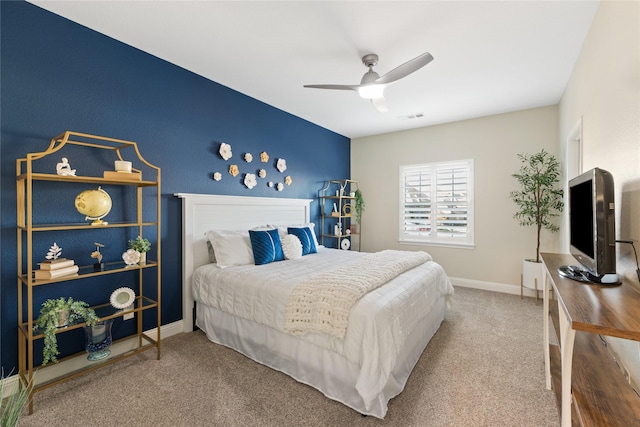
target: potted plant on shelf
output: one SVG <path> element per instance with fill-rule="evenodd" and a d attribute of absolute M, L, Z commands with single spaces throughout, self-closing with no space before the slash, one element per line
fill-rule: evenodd
<path fill-rule="evenodd" d="M 33 330 L 42 329 L 44 337 L 43 360 L 43 365 L 45 365 L 50 361 L 57 364 L 57 356 L 59 353 L 57 345 L 56 330 L 79 321 L 84 321 L 89 327 L 94 325 L 100 320 L 95 312 L 86 302 L 80 301 L 75 301 L 70 297 L 66 299 L 63 297 L 56 299 L 49 299 L 44 302 L 41 307 L 39 316 L 35 322 Z"/>
<path fill-rule="evenodd" d="M 362 214 L 364 212 L 365 208 L 365 203 L 363 199 L 362 193 L 360 189 L 356 189 L 355 194 L 354 193 L 355 201 L 356 220 L 358 224 L 361 224 Z"/>
<path fill-rule="evenodd" d="M 559 227 L 553 222 L 553 218 L 558 217 L 564 208 L 563 197 L 563 190 L 558 187 L 559 179 L 561 172 L 559 163 L 555 157 L 543 149 L 539 152 L 534 154 L 519 154 L 518 157 L 522 164 L 519 171 L 512 175 L 519 183 L 520 189 L 509 194 L 518 207 L 518 211 L 513 216 L 523 226 L 535 226 L 537 231 L 535 259 L 527 259 L 523 261 L 522 285 L 538 290 L 537 283 L 541 283 L 543 278 L 543 269 L 540 260 L 540 253 L 541 233 L 543 228 L 553 232 L 559 231 Z"/>
<path fill-rule="evenodd" d="M 137 236 L 136 239 L 128 241 L 128 249 L 132 249 L 138 251 L 140 254 L 140 259 L 139 264 L 146 264 L 146 253 L 151 249 L 151 245 L 148 239 Z"/>

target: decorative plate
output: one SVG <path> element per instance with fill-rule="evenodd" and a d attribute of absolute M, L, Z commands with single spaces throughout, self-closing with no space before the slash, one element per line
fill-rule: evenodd
<path fill-rule="evenodd" d="M 341 249 L 345 250 L 349 250 L 350 246 L 350 240 L 348 239 L 343 239 L 341 242 Z"/>
<path fill-rule="evenodd" d="M 113 307 L 117 309 L 124 309 L 132 305 L 135 299 L 135 294 L 133 290 L 127 287 L 117 288 L 111 295 L 110 298 L 110 302 Z"/>

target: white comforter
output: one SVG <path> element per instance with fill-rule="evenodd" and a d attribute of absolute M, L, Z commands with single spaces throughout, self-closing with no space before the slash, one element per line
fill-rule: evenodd
<path fill-rule="evenodd" d="M 443 295 L 453 296 L 453 287 L 441 266 L 432 260 L 404 273 L 397 278 L 365 295 L 353 306 L 344 340 L 324 334 L 309 334 L 299 338 L 339 353 L 361 367 L 356 387 L 366 404 L 372 401 L 386 382 L 408 335 L 425 315 L 430 306 L 430 299 L 435 299 Z M 193 277 L 193 297 L 198 302 L 268 326 L 284 332 L 285 312 L 289 294 L 298 283 L 323 271 L 339 267 L 364 255 L 358 252 L 320 248 L 318 253 L 305 256 L 299 259 L 272 263 L 258 266 L 250 265 L 231 267 L 222 269 L 211 263 L 197 269 Z"/>

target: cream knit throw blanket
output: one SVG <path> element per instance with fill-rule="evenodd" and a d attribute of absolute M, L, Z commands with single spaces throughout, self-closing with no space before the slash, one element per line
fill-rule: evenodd
<path fill-rule="evenodd" d="M 309 278 L 295 287 L 290 295 L 286 308 L 285 331 L 295 335 L 302 335 L 313 332 L 323 332 L 339 338 L 344 338 L 348 324 L 350 310 L 357 301 L 368 292 L 386 283 L 400 274 L 432 259 L 430 255 L 424 252 L 416 252 L 389 250 L 366 255 L 354 262 L 334 270 L 328 271 Z"/>

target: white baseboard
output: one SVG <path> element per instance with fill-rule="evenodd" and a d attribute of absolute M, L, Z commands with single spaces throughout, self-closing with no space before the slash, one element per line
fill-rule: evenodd
<path fill-rule="evenodd" d="M 86 360 L 86 356 L 82 354 L 72 358 L 56 364 L 47 365 L 46 370 L 36 370 L 35 379 L 37 383 L 45 382 L 58 377 L 90 365 L 96 362 L 90 362 Z M 137 348 L 137 335 L 130 338 L 112 345 L 112 350 L 114 354 L 120 354 L 133 349 Z M 183 322 L 181 320 L 166 325 L 162 325 L 160 331 L 162 340 L 169 337 L 183 332 Z M 17 390 L 19 383 L 19 376 L 15 374 L 2 380 L 3 393 L 5 397 Z M 155 341 L 157 338 L 157 331 L 155 328 L 144 333 Z"/>
<path fill-rule="evenodd" d="M 492 282 L 481 281 L 469 279 L 451 277 L 450 279 L 453 285 L 456 286 L 477 289 L 517 295 L 520 295 L 520 285 L 508 284 Z M 527 297 L 535 297 L 535 290 L 530 288 L 524 287 L 523 291 L 523 295 Z M 541 299 L 542 295 L 542 289 L 540 289 L 539 296 Z"/>

